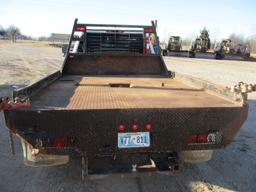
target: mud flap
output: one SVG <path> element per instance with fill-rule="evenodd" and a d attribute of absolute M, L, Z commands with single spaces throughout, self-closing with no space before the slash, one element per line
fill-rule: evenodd
<path fill-rule="evenodd" d="M 22 146 L 23 152 L 24 164 L 28 166 L 37 167 L 41 167 L 56 166 L 66 164 L 69 162 L 69 156 L 67 155 L 61 155 L 43 154 L 39 153 L 39 150 L 34 148 L 28 143 L 24 140 L 25 139 L 20 138 Z"/>

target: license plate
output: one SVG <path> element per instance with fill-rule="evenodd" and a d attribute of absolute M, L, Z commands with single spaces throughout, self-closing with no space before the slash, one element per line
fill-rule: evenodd
<path fill-rule="evenodd" d="M 118 148 L 130 148 L 145 147 L 149 147 L 150 145 L 150 136 L 149 132 L 135 132 L 133 133 L 118 133 Z"/>

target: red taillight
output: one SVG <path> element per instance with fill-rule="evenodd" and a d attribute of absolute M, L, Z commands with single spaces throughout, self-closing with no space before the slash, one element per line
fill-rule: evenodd
<path fill-rule="evenodd" d="M 197 135 L 189 135 L 188 142 L 189 143 L 196 143 L 197 141 Z"/>
<path fill-rule="evenodd" d="M 208 144 L 221 143 L 222 141 L 222 133 L 218 132 L 214 133 L 205 134 L 205 133 L 189 135 L 188 139 L 188 143 L 191 144 L 197 144 L 210 143 Z"/>
<path fill-rule="evenodd" d="M 60 148 L 65 147 L 67 141 L 66 138 L 55 138 L 53 142 L 53 143 L 56 148 Z"/>
<path fill-rule="evenodd" d="M 145 128 L 148 130 L 150 130 L 152 128 L 151 124 L 146 124 Z"/>
<path fill-rule="evenodd" d="M 146 33 L 152 33 L 153 31 L 153 29 L 151 28 L 145 28 L 144 31 Z"/>
<path fill-rule="evenodd" d="M 198 143 L 206 143 L 207 141 L 207 134 L 199 134 L 197 139 Z"/>
<path fill-rule="evenodd" d="M 121 131 L 125 131 L 125 125 L 121 124 L 118 126 L 118 131 L 123 132 Z"/>
<path fill-rule="evenodd" d="M 86 29 L 86 27 L 78 27 L 77 26 L 76 31 L 85 31 Z"/>
<path fill-rule="evenodd" d="M 132 126 L 132 130 L 137 131 L 139 127 L 137 124 L 133 124 Z"/>

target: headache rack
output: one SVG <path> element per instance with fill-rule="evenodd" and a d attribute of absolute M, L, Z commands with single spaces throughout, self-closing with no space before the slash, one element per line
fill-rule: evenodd
<path fill-rule="evenodd" d="M 101 24 L 85 24 L 77 23 L 78 19 L 75 19 L 68 47 L 66 52 L 62 70 L 62 75 L 140 75 L 169 76 L 169 73 L 160 54 L 158 38 L 156 32 L 155 22 L 151 22 L 152 25 L 123 25 Z"/>
<path fill-rule="evenodd" d="M 158 41 L 155 24 L 152 20 L 151 25 L 129 25 L 95 24 L 86 24 L 78 23 L 78 19 L 75 19 L 71 35 L 69 44 L 67 49 L 67 53 L 74 53 L 74 47 L 77 46 L 76 51 L 78 53 L 86 53 L 109 52 L 123 52 L 145 54 L 146 52 L 145 48 L 146 44 L 145 39 L 147 33 L 154 33 L 156 37 L 156 41 Z"/>

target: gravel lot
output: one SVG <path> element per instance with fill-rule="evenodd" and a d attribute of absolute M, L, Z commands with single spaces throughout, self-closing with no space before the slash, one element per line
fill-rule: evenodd
<path fill-rule="evenodd" d="M 231 145 L 225 149 L 215 151 L 212 160 L 206 163 L 185 165 L 185 169 L 182 174 L 170 176 L 143 177 L 135 178 L 109 178 L 98 180 L 89 181 L 85 183 L 81 181 L 80 174 L 80 163 L 79 159 L 74 157 L 68 165 L 56 167 L 42 168 L 34 168 L 23 166 L 21 148 L 19 141 L 15 137 L 16 155 L 13 157 L 10 152 L 8 140 L 8 133 L 5 127 L 2 114 L 0 114 L 0 191 L 6 192 L 13 191 L 62 191 L 95 191 L 99 192 L 108 191 L 130 191 L 134 192 L 163 191 L 252 191 L 256 190 L 256 121 L 255 117 L 256 113 L 256 93 L 249 95 L 250 110 L 249 117 L 241 130 Z M 0 42 L 0 95 L 5 95 L 11 86 L 21 86 L 32 82 L 55 70 L 61 66 L 62 59 L 60 49 L 32 44 L 4 44 Z M 240 81 L 251 82 L 256 83 L 256 63 L 250 62 L 226 61 L 221 61 L 201 59 L 177 58 L 170 58 L 165 59 L 170 70 L 172 70 L 193 75 L 223 85 L 231 85 Z"/>

